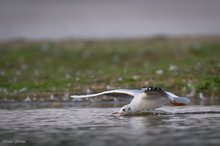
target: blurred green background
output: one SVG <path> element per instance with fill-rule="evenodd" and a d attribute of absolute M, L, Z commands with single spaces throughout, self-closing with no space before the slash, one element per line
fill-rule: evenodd
<path fill-rule="evenodd" d="M 48 100 L 53 96 L 60 100 L 64 96 L 68 96 L 71 94 L 79 94 L 119 88 L 140 88 L 145 85 L 150 86 L 158 86 L 175 93 L 179 95 L 186 95 L 195 97 L 202 93 L 206 96 L 220 97 L 220 37 L 187 37 L 171 38 L 162 36 L 145 39 L 110 39 L 93 41 L 91 40 L 36 41 L 29 41 L 21 40 L 5 42 L 0 43 L 0 101 L 11 99 L 22 100 L 28 97 L 35 100 L 43 99 Z"/>

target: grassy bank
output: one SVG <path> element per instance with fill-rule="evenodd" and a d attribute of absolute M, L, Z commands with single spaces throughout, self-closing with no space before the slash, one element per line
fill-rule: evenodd
<path fill-rule="evenodd" d="M 102 91 L 102 90 L 120 88 L 139 88 L 145 85 L 154 86 L 159 86 L 176 93 L 185 95 L 191 92 L 193 96 L 198 96 L 199 93 L 203 93 L 206 96 L 215 96 L 220 97 L 220 37 L 183 38 L 171 38 L 159 37 L 161 38 L 121 40 L 84 41 L 73 40 L 32 42 L 28 41 L 17 41 L 0 43 L 0 100 L 13 99 L 22 100 L 27 97 L 34 98 L 35 100 L 53 98 L 52 94 L 57 98 L 68 97 L 68 94 Z"/>

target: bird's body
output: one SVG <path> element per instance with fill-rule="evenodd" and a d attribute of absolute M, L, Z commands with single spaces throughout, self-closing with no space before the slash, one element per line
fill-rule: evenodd
<path fill-rule="evenodd" d="M 155 109 L 162 106 L 166 103 L 168 103 L 168 100 L 166 98 L 159 96 L 146 96 L 146 94 L 144 93 L 140 93 L 139 95 L 135 96 L 134 97 L 130 104 L 128 105 L 131 105 L 133 107 L 134 111 L 138 111 L 147 110 Z"/>
<path fill-rule="evenodd" d="M 123 106 L 117 113 L 121 115 L 132 112 L 136 112 L 148 110 L 152 110 L 160 107 L 169 102 L 170 102 L 175 105 L 185 105 L 189 103 L 191 101 L 186 97 L 179 97 L 172 93 L 165 91 L 160 88 L 155 87 L 144 87 L 140 90 L 136 89 L 119 89 L 101 92 L 101 93 L 86 95 L 72 95 L 71 97 L 75 99 L 89 98 L 101 96 L 105 95 L 116 96 L 122 96 L 124 95 L 133 97 L 132 101 L 127 105 Z"/>

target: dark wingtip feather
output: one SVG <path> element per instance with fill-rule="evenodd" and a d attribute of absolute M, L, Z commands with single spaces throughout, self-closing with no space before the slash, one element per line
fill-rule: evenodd
<path fill-rule="evenodd" d="M 142 90 L 145 92 L 151 91 L 164 92 L 164 90 L 163 89 L 159 87 L 155 87 L 149 86 L 150 87 L 145 86 L 141 88 L 143 89 Z"/>

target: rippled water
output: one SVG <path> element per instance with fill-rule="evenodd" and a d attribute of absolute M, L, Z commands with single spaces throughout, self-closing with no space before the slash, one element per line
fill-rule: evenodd
<path fill-rule="evenodd" d="M 135 116 L 117 117 L 112 115 L 112 113 L 118 110 L 120 105 L 110 104 L 93 105 L 89 104 L 87 106 L 83 104 L 73 104 L 55 103 L 47 108 L 40 104 L 36 105 L 32 103 L 32 106 L 26 103 L 26 108 L 21 104 L 16 106 L 16 110 L 11 107 L 7 109 L 1 106 L 0 115 L 0 145 L 15 145 L 15 143 L 20 143 L 20 145 L 73 145 L 83 145 L 100 146 L 107 145 L 112 146 L 125 145 L 129 146 L 140 145 L 176 145 L 197 145 L 201 146 L 220 145 L 220 106 L 194 106 L 176 107 L 166 106 L 159 109 L 170 114 L 150 114 Z M 51 105 L 51 103 L 46 106 Z"/>

